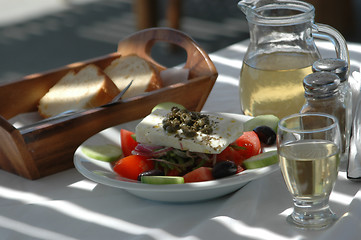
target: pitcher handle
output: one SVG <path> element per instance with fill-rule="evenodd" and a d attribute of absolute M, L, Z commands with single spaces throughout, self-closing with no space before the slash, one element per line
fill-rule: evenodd
<path fill-rule="evenodd" d="M 348 63 L 348 66 L 350 66 L 350 61 L 348 49 L 346 42 L 344 38 L 341 33 L 334 28 L 325 24 L 315 23 L 312 27 L 312 33 L 315 38 L 317 38 L 330 41 L 334 45 L 337 57 L 344 60 Z M 349 75 L 349 67 L 348 69 L 347 76 Z"/>

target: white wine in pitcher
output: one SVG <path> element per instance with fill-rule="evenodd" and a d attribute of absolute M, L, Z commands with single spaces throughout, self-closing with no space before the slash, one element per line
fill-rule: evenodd
<path fill-rule="evenodd" d="M 265 114 L 273 114 L 280 118 L 284 117 L 291 114 L 299 112 L 305 102 L 303 85 L 302 83 L 305 76 L 313 72 L 311 65 L 316 59 L 310 59 L 311 56 L 303 53 L 283 53 L 275 52 L 275 53 L 260 55 L 249 59 L 243 63 L 240 79 L 240 83 L 239 87 L 240 91 L 241 105 L 244 114 L 254 116 Z"/>

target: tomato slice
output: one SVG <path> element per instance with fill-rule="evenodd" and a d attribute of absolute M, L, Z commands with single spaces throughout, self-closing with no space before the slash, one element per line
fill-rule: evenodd
<path fill-rule="evenodd" d="M 233 147 L 231 146 L 229 146 L 225 148 L 221 153 L 217 155 L 217 161 L 232 161 L 234 162 L 241 157 L 240 153 Z M 235 146 L 235 143 L 234 144 Z"/>
<path fill-rule="evenodd" d="M 217 161 L 232 161 L 236 163 L 236 165 L 240 166 L 244 160 L 255 155 L 258 155 L 261 151 L 261 144 L 259 139 L 256 133 L 252 131 L 248 131 L 250 132 L 244 132 L 235 142 L 231 144 L 219 154 L 217 156 Z"/>
<path fill-rule="evenodd" d="M 236 151 L 239 153 L 239 158 L 236 164 L 241 164 L 244 160 L 261 153 L 261 143 L 257 135 L 254 131 L 247 131 L 242 134 L 235 142 L 235 144 L 241 148 Z"/>
<path fill-rule="evenodd" d="M 186 183 L 195 182 L 199 182 L 213 180 L 214 178 L 212 175 L 212 169 L 208 167 L 200 167 L 188 173 L 183 176 L 185 184 Z"/>
<path fill-rule="evenodd" d="M 132 155 L 132 152 L 138 144 L 134 139 L 132 136 L 134 133 L 130 131 L 123 129 L 120 130 L 121 140 L 121 145 L 123 153 L 123 156 L 126 157 Z"/>
<path fill-rule="evenodd" d="M 135 180 L 137 180 L 140 173 L 154 169 L 154 162 L 150 160 L 147 159 L 147 157 L 138 155 L 132 155 L 125 157 L 117 161 L 114 166 L 113 169 L 116 173 L 123 177 Z"/>

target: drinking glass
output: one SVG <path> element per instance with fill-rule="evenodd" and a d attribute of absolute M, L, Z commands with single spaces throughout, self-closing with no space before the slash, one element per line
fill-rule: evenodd
<path fill-rule="evenodd" d="M 287 187 L 293 198 L 294 208 L 292 214 L 287 217 L 287 221 L 301 228 L 310 229 L 319 229 L 327 227 L 333 223 L 336 219 L 336 215 L 332 212 L 329 206 L 329 197 L 334 186 L 337 177 L 340 158 L 341 138 L 338 120 L 332 115 L 320 113 L 300 113 L 288 116 L 280 120 L 278 127 L 277 138 L 277 146 L 281 170 Z"/>

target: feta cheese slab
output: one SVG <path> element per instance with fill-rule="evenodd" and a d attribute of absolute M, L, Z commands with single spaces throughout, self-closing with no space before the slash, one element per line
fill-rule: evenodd
<path fill-rule="evenodd" d="M 237 139 L 243 132 L 243 123 L 240 121 L 232 118 L 221 113 L 205 113 L 213 125 L 213 134 L 206 134 L 199 132 L 193 137 L 185 137 L 181 130 L 179 130 L 175 133 L 169 133 L 164 130 L 162 122 L 170 111 L 162 109 L 157 109 L 141 121 L 136 128 L 136 138 L 139 143 L 161 146 L 167 146 L 182 150 L 188 150 L 194 152 L 199 152 L 213 154 L 217 154 L 223 151 L 226 147 Z"/>

